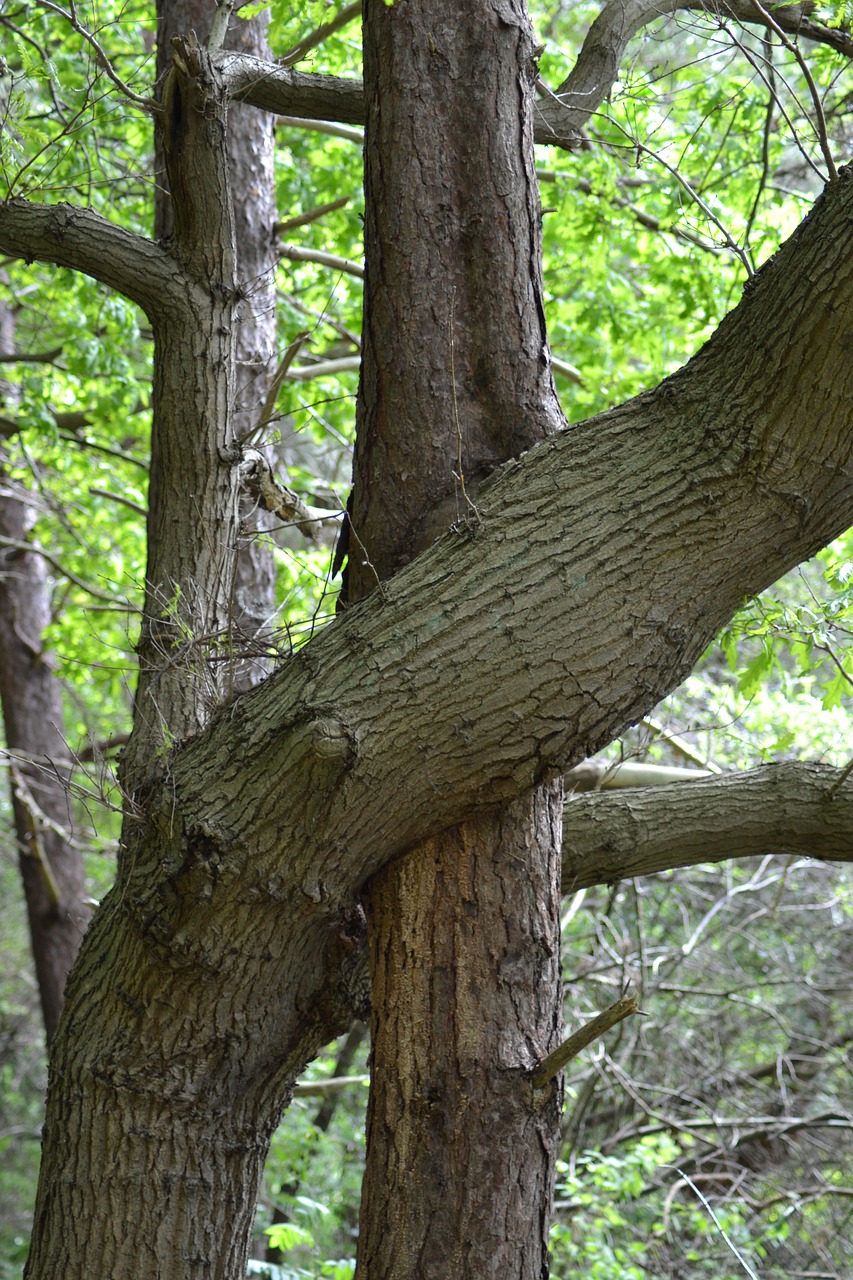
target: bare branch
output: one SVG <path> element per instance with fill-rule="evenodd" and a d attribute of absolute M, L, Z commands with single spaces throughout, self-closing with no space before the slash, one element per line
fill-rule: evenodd
<path fill-rule="evenodd" d="M 279 60 L 283 67 L 291 67 L 304 58 L 312 49 L 317 47 L 329 37 L 347 25 L 361 15 L 362 5 L 361 0 L 356 0 L 343 8 L 329 22 L 322 25 L 300 41 Z"/>
<path fill-rule="evenodd" d="M 227 51 L 215 57 L 231 97 L 276 114 L 363 125 L 365 118 L 362 80 L 303 73 L 244 54 Z"/>
<path fill-rule="evenodd" d="M 44 205 L 16 198 L 0 204 L 0 251 L 29 262 L 36 260 L 78 270 L 109 286 L 138 304 L 151 319 L 179 304 L 184 296 L 185 282 L 177 264 L 159 245 L 114 224 L 91 209 L 74 207 L 68 204 Z"/>
<path fill-rule="evenodd" d="M 0 539 L 0 546 L 38 555 L 48 563 L 57 573 L 66 578 L 95 599 L 105 602 L 118 611 L 127 612 L 139 612 L 127 600 L 115 597 L 96 588 L 75 574 L 40 546 L 16 539 L 3 536 Z"/>
<path fill-rule="evenodd" d="M 363 130 L 347 125 L 316 119 L 302 118 L 295 116 L 281 115 L 278 120 L 281 125 L 291 127 L 297 127 L 338 137 L 363 145 L 364 137 Z"/>
<path fill-rule="evenodd" d="M 625 995 L 617 1001 L 577 1030 L 544 1059 L 533 1075 L 533 1085 L 541 1088 L 562 1071 L 566 1065 L 594 1040 L 600 1038 L 615 1025 L 629 1016 L 639 1012 L 637 997 Z"/>
<path fill-rule="evenodd" d="M 313 365 L 301 365 L 291 367 L 287 374 L 288 380 L 301 381 L 309 381 L 326 376 L 335 376 L 341 373 L 358 371 L 361 361 L 361 355 L 352 355 L 324 361 L 319 361 Z"/>
<path fill-rule="evenodd" d="M 235 8 L 234 0 L 217 0 L 216 10 L 212 23 L 207 45 L 208 50 L 212 52 L 220 50 L 226 37 L 229 23 Z"/>
<path fill-rule="evenodd" d="M 810 93 L 815 114 L 815 126 L 829 179 L 833 180 L 837 178 L 837 171 L 829 144 L 822 102 L 810 69 L 798 46 L 788 38 L 776 18 L 765 9 L 758 0 L 751 0 L 764 21 L 779 37 L 783 45 L 795 58 L 802 72 Z"/>
<path fill-rule="evenodd" d="M 364 278 L 364 267 L 360 264 L 340 256 L 298 246 L 286 245 L 279 247 L 279 253 L 286 259 L 299 262 L 312 262 L 360 278 Z"/>
<path fill-rule="evenodd" d="M 590 28 L 574 67 L 569 75 L 554 93 L 543 86 L 546 97 L 538 109 L 539 129 L 552 131 L 552 145 L 576 147 L 591 115 L 598 109 L 615 82 L 629 41 L 645 26 L 659 17 L 684 9 L 697 10 L 713 16 L 732 18 L 741 23 L 762 25 L 828 45 L 848 57 L 853 57 L 853 39 L 849 34 L 826 27 L 807 16 L 809 6 L 805 4 L 774 8 L 772 24 L 767 13 L 753 0 L 677 0 L 610 0 Z"/>
<path fill-rule="evenodd" d="M 0 353 L 0 363 L 53 363 L 64 352 L 61 346 L 44 352 L 24 353 L 17 352 L 9 353 Z"/>
<path fill-rule="evenodd" d="M 349 197 L 345 196 L 309 210 L 302 214 L 293 216 L 275 224 L 273 234 L 278 235 L 311 223 L 320 219 L 329 213 L 344 207 L 349 203 Z"/>
<path fill-rule="evenodd" d="M 844 772 L 825 765 L 790 762 L 767 765 L 753 771 L 626 792 L 598 792 L 567 800 L 564 813 L 563 893 L 679 867 L 773 853 L 795 853 L 829 861 L 853 862 L 853 782 L 842 778 Z"/>

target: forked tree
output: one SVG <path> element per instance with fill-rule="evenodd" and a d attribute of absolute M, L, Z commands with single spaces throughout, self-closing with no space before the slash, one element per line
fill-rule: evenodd
<path fill-rule="evenodd" d="M 538 97 L 537 44 L 522 0 L 365 0 L 363 84 L 293 71 L 222 46 L 231 6 L 219 6 L 207 42 L 186 31 L 171 41 L 171 68 L 157 100 L 130 95 L 160 130 L 172 201 L 173 234 L 161 243 L 135 235 L 83 208 L 10 200 L 0 208 L 2 251 L 84 271 L 139 304 L 154 328 L 152 518 L 134 727 L 121 770 L 126 809 L 116 885 L 93 919 L 71 979 L 54 1050 L 29 1277 L 128 1280 L 144 1275 L 213 1279 L 242 1276 L 266 1147 L 299 1071 L 357 1013 L 365 932 L 372 988 L 372 1081 L 358 1267 L 361 1277 L 539 1277 L 546 1273 L 548 1216 L 558 1138 L 559 1082 L 536 1086 L 533 1072 L 559 1040 L 561 774 L 609 741 L 675 687 L 738 605 L 852 524 L 853 173 L 835 169 L 808 219 L 756 275 L 712 338 L 680 372 L 627 403 L 568 429 L 555 393 L 543 298 L 534 142 L 574 147 L 617 74 L 627 40 L 661 5 L 607 5 L 564 86 Z M 235 335 L 251 294 L 238 266 L 227 145 L 229 105 L 238 98 L 269 112 L 365 123 L 365 310 L 345 599 L 339 618 L 252 690 L 238 693 L 221 658 L 230 635 L 244 489 L 256 483 L 258 462 L 239 445 Z M 803 15 L 738 1 L 722 11 L 762 27 L 845 46 L 845 38 Z M 570 867 L 569 884 L 624 874 L 595 853 Z M 849 802 L 836 775 L 818 778 L 823 805 Z"/>

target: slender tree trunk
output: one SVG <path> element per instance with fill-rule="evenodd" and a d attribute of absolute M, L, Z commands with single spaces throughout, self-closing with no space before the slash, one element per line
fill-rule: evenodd
<path fill-rule="evenodd" d="M 233 337 L 235 369 L 233 432 L 238 441 L 257 424 L 276 365 L 275 225 L 277 218 L 274 175 L 274 118 L 267 112 L 235 102 L 229 106 L 226 146 L 233 203 L 235 270 L 240 301 L 236 310 Z M 241 498 L 241 529 L 229 615 L 229 686 L 232 693 L 250 687 L 271 668 L 266 652 L 276 602 L 275 562 L 269 542 L 263 535 L 276 521 L 250 498 Z M 206 0 L 157 0 L 157 75 L 162 83 L 171 66 L 171 38 L 194 30 L 202 44 L 207 40 L 216 8 Z M 265 11 L 247 21 L 233 17 L 224 47 L 266 60 L 271 58 L 266 36 L 270 15 Z M 175 220 L 160 129 L 155 134 L 155 233 L 160 239 L 171 234 Z M 152 483 L 152 510 L 157 501 L 156 479 Z M 159 448 L 155 432 L 152 454 Z"/>
<path fill-rule="evenodd" d="M 481 519 L 475 501 L 480 480 L 495 466 L 534 444 L 562 423 L 551 377 L 542 303 L 538 197 L 532 146 L 533 39 L 523 5 L 460 4 L 458 0 L 424 0 L 404 6 L 365 6 L 365 72 L 368 94 L 366 162 L 366 289 L 363 358 L 347 578 L 350 601 L 373 590 L 454 521 L 469 529 Z M 373 989 L 372 1078 L 357 1272 L 365 1280 L 447 1277 L 540 1277 L 547 1269 L 548 1212 L 557 1144 L 558 1091 L 536 1095 L 526 1075 L 553 1045 L 559 1026 L 558 878 L 562 791 L 552 782 L 502 809 L 436 837 L 373 877 L 367 899 Z"/>
<path fill-rule="evenodd" d="M 78 950 L 88 917 L 84 902 L 84 875 L 81 852 L 63 834 L 73 825 L 64 760 L 69 753 L 64 739 L 62 689 L 43 650 L 43 633 L 50 619 L 50 595 L 46 564 L 38 553 L 9 547 L 0 549 L 0 689 L 16 839 L 41 1006 L 48 1044 L 53 1038 L 61 1011 L 66 978 Z M 25 492 L 0 470 L 0 536 L 19 543 L 26 542 L 32 522 Z M 0 351 L 14 352 L 14 317 L 8 309 L 0 306 Z M 0 402 L 8 400 L 8 387 L 1 385 Z"/>

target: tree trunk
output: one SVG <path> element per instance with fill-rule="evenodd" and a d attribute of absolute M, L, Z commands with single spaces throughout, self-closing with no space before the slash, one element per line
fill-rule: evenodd
<path fill-rule="evenodd" d="M 171 173 L 178 217 L 170 251 L 110 226 L 90 210 L 10 201 L 0 207 L 0 242 L 5 250 L 85 269 L 144 304 L 155 326 L 161 487 L 143 635 L 135 743 L 125 773 L 131 788 L 117 886 L 94 919 L 70 983 L 55 1052 L 29 1277 L 132 1280 L 139 1275 L 205 1280 L 236 1276 L 244 1262 L 264 1148 L 296 1072 L 340 1024 L 334 985 L 359 924 L 356 892 L 387 862 L 445 830 L 513 801 L 608 741 L 676 684 L 747 592 L 759 590 L 853 522 L 850 221 L 853 175 L 843 173 L 698 357 L 659 388 L 593 420 L 546 438 L 483 485 L 455 528 L 298 652 L 262 685 L 223 706 L 216 678 L 202 684 L 228 616 L 237 534 L 239 471 L 232 430 L 235 285 L 221 85 L 207 57 L 185 40 L 168 94 Z M 518 1059 L 484 1059 L 516 1081 L 540 1050 L 534 1027 Z M 472 1059 L 458 1052 L 441 1083 L 451 1097 Z M 401 22 L 411 5 L 374 3 L 378 21 Z M 497 172 L 528 155 L 508 144 L 491 157 Z M 444 388 L 477 379 L 460 335 L 460 375 Z M 473 839 L 464 845 L 470 875 L 487 860 Z M 549 911 L 541 865 L 533 882 L 542 911 Z M 481 952 L 467 966 L 472 978 L 485 972 L 490 956 Z M 423 34 L 448 58 L 439 23 Z M 425 331 L 450 331 L 448 308 Z M 539 1121 L 519 1094 L 529 1132 Z M 474 1056 L 494 1047 L 487 1028 Z M 541 939 L 533 920 L 519 937 Z M 476 900 L 495 910 L 491 888 Z"/>
<path fill-rule="evenodd" d="M 233 206 L 236 281 L 240 299 L 233 334 L 235 381 L 232 430 L 238 441 L 256 425 L 274 373 L 276 356 L 275 225 L 277 218 L 274 175 L 274 119 L 269 113 L 235 102 L 229 106 L 226 147 Z M 266 652 L 276 604 L 276 575 L 272 550 L 263 533 L 272 527 L 275 519 L 244 495 L 240 509 L 240 536 L 229 618 L 228 682 L 233 692 L 243 691 L 259 680 L 272 666 Z M 171 68 L 172 38 L 193 30 L 202 44 L 208 39 L 215 9 L 207 0 L 157 0 L 157 78 L 162 83 Z M 266 38 L 270 15 L 265 11 L 247 21 L 233 17 L 225 42 L 225 48 L 268 61 L 271 55 Z M 155 129 L 155 233 L 160 240 L 172 234 L 174 219 L 162 131 Z M 157 505 L 156 420 L 152 441 L 152 509 Z"/>
<path fill-rule="evenodd" d="M 365 74 L 368 85 L 363 353 L 349 547 L 348 594 L 355 601 L 394 573 L 453 520 L 470 529 L 479 523 L 476 493 L 485 474 L 563 424 L 551 377 L 542 299 L 538 195 L 532 146 L 533 38 L 523 3 L 507 4 L 499 17 L 490 4 L 423 0 L 405 7 L 368 4 L 364 17 Z M 365 1280 L 475 1276 L 540 1277 L 547 1269 L 549 1207 L 558 1139 L 559 1091 L 536 1094 L 525 1076 L 554 1045 L 560 1026 L 559 900 L 561 784 L 550 782 L 505 808 L 435 837 L 374 876 L 366 899 L 373 988 L 371 1092 L 357 1272 Z"/>
<path fill-rule="evenodd" d="M 12 795 L 15 830 L 40 999 L 48 1043 L 52 1040 L 58 1023 L 67 975 L 76 956 L 90 913 L 84 905 L 84 876 L 81 853 L 63 834 L 74 826 L 67 784 L 67 747 L 63 734 L 62 690 L 43 649 L 42 635 L 49 620 L 49 596 L 45 563 L 38 553 L 10 549 L 2 552 L 4 564 L 0 579 L 0 686 Z M 13 495 L 0 473 L 5 493 L 0 500 L 0 536 L 25 541 L 29 525 L 24 494 Z"/>
<path fill-rule="evenodd" d="M 154 332 L 153 422 L 148 528 L 148 559 L 133 732 L 122 762 L 121 779 L 127 798 L 136 805 L 166 772 L 169 755 L 177 745 L 199 732 L 230 688 L 228 654 L 239 529 L 240 482 L 233 416 L 236 374 L 234 334 L 240 318 L 232 202 L 226 148 L 227 101 L 220 79 L 195 37 L 179 38 L 163 89 L 164 151 L 173 198 L 174 224 L 168 252 L 178 277 L 170 306 L 161 302 L 149 312 Z"/>
<path fill-rule="evenodd" d="M 394 1277 L 540 1277 L 547 1274 L 547 1247 L 554 1168 L 557 1155 L 560 1089 L 534 1090 L 529 1073 L 555 1044 L 560 1024 L 559 899 L 552 873 L 559 845 L 562 793 L 541 789 L 510 806 L 430 840 L 374 878 L 368 900 L 373 1005 L 371 1086 L 357 1275 L 369 1280 Z"/>
<path fill-rule="evenodd" d="M 58 1024 L 67 975 L 76 956 L 90 914 L 84 905 L 84 872 L 81 852 L 64 835 L 74 825 L 68 793 L 62 688 L 43 649 L 43 633 L 50 619 L 50 596 L 47 568 L 40 554 L 13 547 L 0 549 L 0 690 L 16 838 L 38 988 L 47 1041 L 51 1042 Z M 0 537 L 19 543 L 26 542 L 32 522 L 24 489 L 12 483 L 0 468 Z M 14 352 L 14 317 L 8 309 L 0 306 L 0 352 Z M 6 400 L 5 387 L 0 386 L 0 403 Z"/>

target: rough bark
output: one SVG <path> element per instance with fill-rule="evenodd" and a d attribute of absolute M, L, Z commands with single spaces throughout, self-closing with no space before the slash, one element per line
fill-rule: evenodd
<path fill-rule="evenodd" d="M 40 1000 L 48 1045 L 53 1038 L 59 1019 L 67 974 L 76 956 L 89 913 L 84 904 L 84 875 L 81 852 L 64 835 L 72 825 L 66 778 L 62 688 L 43 649 L 43 633 L 50 619 L 50 591 L 46 564 L 38 553 L 9 547 L 0 550 L 0 697 L 17 847 Z M 32 521 L 24 491 L 11 483 L 0 469 L 0 536 L 20 544 L 26 541 Z M 14 352 L 14 318 L 8 309 L 0 306 L 0 353 Z M 0 384 L 0 402 L 7 408 L 5 386 Z"/>
<path fill-rule="evenodd" d="M 489 471 L 563 425 L 552 381 L 542 301 L 538 200 L 531 127 L 535 44 L 522 4 L 492 5 L 433 1 L 405 6 L 366 5 L 364 39 L 368 101 L 365 158 L 365 301 L 353 492 L 349 510 L 348 599 L 361 599 L 406 563 L 452 519 L 475 526 L 477 486 Z M 501 810 L 439 835 L 379 871 L 366 896 L 372 984 L 372 1065 L 357 1274 L 367 1277 L 540 1276 L 547 1267 L 548 1220 L 558 1135 L 558 1090 L 537 1095 L 525 1077 L 558 1038 L 560 983 L 557 873 L 562 789 L 555 780 Z"/>
<path fill-rule="evenodd" d="M 128 817 L 117 886 L 88 933 L 57 1039 L 30 1276 L 122 1280 L 139 1274 L 225 1277 L 242 1265 L 264 1145 L 295 1074 L 336 1025 L 329 979 L 352 944 L 357 889 L 386 861 L 447 827 L 514 799 L 607 741 L 672 689 L 746 593 L 759 590 L 853 522 L 851 403 L 851 175 L 839 177 L 789 244 L 754 280 L 740 306 L 687 368 L 638 400 L 545 441 L 502 471 L 477 494 L 478 520 L 463 523 L 301 651 L 276 675 L 217 714 L 181 689 L 205 636 L 226 616 L 233 570 L 237 483 L 231 446 L 233 255 L 222 147 L 224 96 L 204 57 L 186 46 L 169 111 L 180 221 L 170 252 L 118 231 L 90 212 L 11 203 L 0 208 L 0 242 L 5 250 L 85 269 L 142 302 L 155 322 L 159 369 L 154 409 L 171 427 L 147 618 L 136 770 L 128 770 L 146 810 Z M 192 603 L 163 617 L 163 596 L 177 597 Z M 171 754 L 168 740 L 194 733 L 195 740 Z"/>
<path fill-rule="evenodd" d="M 296 1074 L 336 1027 L 330 978 L 350 944 L 355 892 L 381 865 L 431 835 L 520 795 L 610 740 L 676 685 L 745 594 L 760 590 L 853 522 L 850 335 L 853 321 L 849 227 L 853 209 L 853 175 L 844 171 L 697 357 L 653 392 L 543 442 L 500 472 L 478 495 L 479 525 L 447 533 L 407 568 L 319 635 L 268 680 L 227 707 L 169 763 L 168 776 L 149 799 L 143 824 L 129 820 L 117 886 L 92 923 L 71 981 L 56 1044 L 30 1277 L 132 1278 L 144 1257 L 150 1274 L 224 1278 L 243 1256 L 264 1144 Z M 14 250 L 22 216 L 0 208 L 0 243 Z M 50 251 L 74 257 L 68 240 Z M 183 402 L 195 368 L 184 369 Z M 213 439 L 210 467 L 222 465 Z"/>
<path fill-rule="evenodd" d="M 90 914 L 84 903 L 84 877 L 81 852 L 63 834 L 73 827 L 64 761 L 68 754 L 63 735 L 62 691 L 42 646 L 42 634 L 49 619 L 49 592 L 45 563 L 39 554 L 5 549 L 0 577 L 0 686 L 16 836 L 40 1000 L 48 1043 L 52 1040 L 58 1024 L 66 978 L 76 955 Z M 27 513 L 21 497 L 0 496 L 0 534 L 22 542 L 27 534 Z"/>
<path fill-rule="evenodd" d="M 853 781 L 832 767 L 798 762 L 770 764 L 749 772 L 621 792 L 598 793 L 569 799 L 564 810 L 562 892 L 677 868 L 763 854 L 798 854 L 830 861 L 853 861 Z"/>
<path fill-rule="evenodd" d="M 173 64 L 164 84 L 161 123 L 175 217 L 167 256 L 179 269 L 182 284 L 172 309 L 159 306 L 151 315 L 155 347 L 152 403 L 155 441 L 151 462 L 148 553 L 143 621 L 138 647 L 139 669 L 133 732 L 122 762 L 121 778 L 127 797 L 135 804 L 165 771 L 170 750 L 199 731 L 228 689 L 227 646 L 239 531 L 239 482 L 233 420 L 236 381 L 234 331 L 239 319 L 234 230 L 226 148 L 227 96 L 207 54 L 193 37 L 180 39 L 173 51 Z"/>
<path fill-rule="evenodd" d="M 453 521 L 476 521 L 476 488 L 487 473 L 565 424 L 552 380 L 542 296 L 538 194 L 531 133 L 534 41 L 522 5 L 507 3 L 500 14 L 478 3 L 464 16 L 458 4 L 433 0 L 400 8 L 371 4 L 365 14 L 365 73 L 369 81 L 365 182 L 365 304 L 351 524 L 349 598 L 359 599 L 407 562 Z"/>
<path fill-rule="evenodd" d="M 444 535 L 410 566 L 322 633 L 267 681 L 226 708 L 174 759 L 138 830 L 132 822 L 116 888 L 93 922 L 71 981 L 57 1041 L 30 1276 L 133 1277 L 156 1243 L 160 1275 L 226 1276 L 229 1256 L 242 1257 L 262 1150 L 292 1079 L 331 1030 L 329 979 L 348 943 L 354 892 L 381 864 L 432 834 L 516 796 L 610 740 L 677 683 L 745 593 L 758 591 L 853 522 L 850 333 L 853 326 L 849 229 L 853 206 L 853 176 L 845 171 L 695 359 L 655 391 L 543 442 L 500 472 L 478 497 L 481 524 Z M 123 1171 L 102 1195 L 107 1152 Z M 152 1171 L 163 1153 L 171 1163 L 166 1179 Z M 182 1199 L 176 1222 L 175 1179 L 182 1178 Z M 170 1227 L 152 1238 L 151 1220 Z"/>
<path fill-rule="evenodd" d="M 45 561 L 38 554 L 19 547 L 26 542 L 33 519 L 27 503 L 27 492 L 3 473 L 4 451 L 0 451 L 0 536 L 19 545 L 0 549 L 0 695 L 15 832 L 33 956 L 47 1043 L 51 1042 L 58 1024 L 68 972 L 74 962 L 89 915 L 84 901 L 83 854 L 64 835 L 72 825 L 64 760 L 68 754 L 63 735 L 63 692 L 44 648 L 44 630 L 50 620 L 50 584 Z M 14 315 L 10 308 L 0 304 L 0 352 L 7 358 L 15 356 Z M 0 380 L 0 406 L 10 411 L 16 398 L 12 385 Z"/>
<path fill-rule="evenodd" d="M 534 1088 L 529 1075 L 559 1040 L 560 963 L 558 941 L 559 901 L 552 874 L 559 843 L 562 792 L 540 788 L 528 797 L 425 843 L 372 882 L 368 911 L 374 1017 L 368 1135 L 357 1274 L 366 1277 L 540 1277 L 547 1274 L 547 1245 L 558 1134 L 560 1090 Z"/>
<path fill-rule="evenodd" d="M 274 226 L 277 220 L 273 166 L 274 123 L 270 114 L 245 104 L 233 103 L 228 108 L 226 150 L 233 205 L 236 286 L 238 297 L 233 334 L 235 382 L 232 428 L 236 440 L 247 434 L 257 423 L 275 369 L 276 351 L 275 245 Z M 269 542 L 261 534 L 275 523 L 253 498 L 242 497 L 240 513 L 241 528 L 229 620 L 229 685 L 237 692 L 249 687 L 271 668 L 265 653 L 270 618 L 275 614 L 275 565 Z M 157 23 L 157 81 L 164 84 L 171 66 L 172 38 L 193 30 L 202 44 L 207 41 L 216 8 L 205 0 L 159 0 Z M 271 55 L 265 38 L 270 16 L 265 12 L 247 21 L 233 18 L 225 42 L 226 48 L 269 63 Z M 172 233 L 174 217 L 161 129 L 156 129 L 155 235 L 162 241 Z M 158 443 L 156 431 L 152 440 L 152 455 L 156 454 Z M 155 484 L 160 467 L 152 466 L 152 480 Z M 153 485 L 151 508 L 157 507 Z"/>

